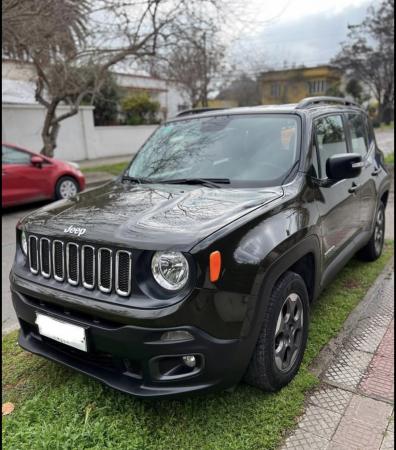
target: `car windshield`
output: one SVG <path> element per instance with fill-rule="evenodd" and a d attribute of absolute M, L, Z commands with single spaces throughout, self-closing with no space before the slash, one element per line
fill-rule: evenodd
<path fill-rule="evenodd" d="M 189 119 L 169 122 L 161 126 L 147 141 L 133 160 L 125 175 L 132 178 L 156 182 L 196 179 L 229 180 L 230 185 L 251 186 L 268 186 L 280 184 L 296 165 L 299 155 L 299 135 L 300 123 L 297 116 L 284 114 L 264 114 L 248 115 L 228 115 Z"/>

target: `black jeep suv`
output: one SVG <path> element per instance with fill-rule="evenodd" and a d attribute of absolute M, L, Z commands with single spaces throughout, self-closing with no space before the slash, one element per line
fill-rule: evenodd
<path fill-rule="evenodd" d="M 307 340 L 310 304 L 355 253 L 370 262 L 380 256 L 384 240 L 384 212 L 388 197 L 390 182 L 381 151 L 377 148 L 372 127 L 364 111 L 352 103 L 339 98 L 315 97 L 294 104 L 184 113 L 160 126 L 143 146 L 123 174 L 111 182 L 42 208 L 23 219 L 17 226 L 17 252 L 10 276 L 13 302 L 20 324 L 19 344 L 25 349 L 78 370 L 122 391 L 143 397 L 167 396 L 189 392 L 231 388 L 244 378 L 247 383 L 273 392 L 290 382 L 299 368 Z"/>

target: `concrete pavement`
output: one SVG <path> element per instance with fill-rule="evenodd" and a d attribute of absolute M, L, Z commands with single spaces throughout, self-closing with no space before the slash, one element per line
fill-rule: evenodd
<path fill-rule="evenodd" d="M 320 385 L 307 399 L 305 413 L 299 418 L 297 428 L 285 441 L 282 450 L 376 450 L 393 449 L 394 437 L 394 304 L 393 298 L 394 288 L 394 269 L 392 261 L 346 322 L 342 332 L 323 349 L 316 364 L 319 369 Z"/>

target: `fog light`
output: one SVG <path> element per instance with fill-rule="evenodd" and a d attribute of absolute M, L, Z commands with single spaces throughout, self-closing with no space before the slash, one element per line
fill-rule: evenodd
<path fill-rule="evenodd" d="M 188 332 L 183 330 L 177 330 L 173 331 L 168 331 L 163 333 L 161 337 L 161 341 L 179 341 L 192 340 L 193 336 Z"/>
<path fill-rule="evenodd" d="M 189 367 L 192 368 L 196 366 L 196 360 L 195 356 L 191 355 L 187 355 L 182 357 L 184 364 Z"/>

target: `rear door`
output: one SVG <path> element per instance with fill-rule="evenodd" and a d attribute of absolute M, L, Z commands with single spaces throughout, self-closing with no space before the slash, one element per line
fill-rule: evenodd
<path fill-rule="evenodd" d="M 342 114 L 333 114 L 320 117 L 314 121 L 314 142 L 318 163 L 319 179 L 320 177 L 318 203 L 321 225 L 321 234 L 323 262 L 324 267 L 328 266 L 331 262 L 353 239 L 360 232 L 361 226 L 360 220 L 359 179 L 346 179 L 332 182 L 326 178 L 326 161 L 330 156 L 349 152 L 345 130 L 345 121 Z"/>
<path fill-rule="evenodd" d="M 375 159 L 375 140 L 369 141 L 367 118 L 361 113 L 357 112 L 346 114 L 346 118 L 350 142 L 350 146 L 351 152 L 357 153 L 362 156 L 363 166 L 359 180 L 360 217 L 362 229 L 366 231 L 370 230 L 376 211 L 376 201 L 377 197 L 376 190 L 375 178 L 382 169 Z"/>

